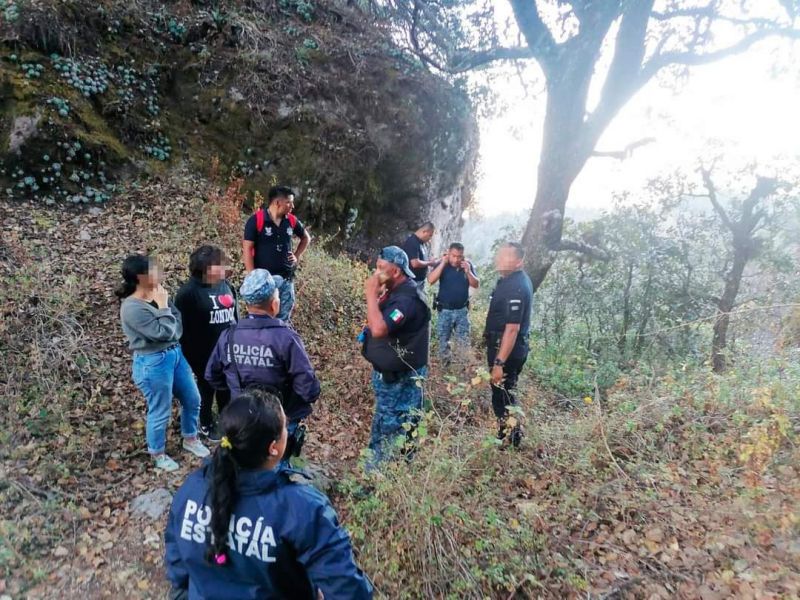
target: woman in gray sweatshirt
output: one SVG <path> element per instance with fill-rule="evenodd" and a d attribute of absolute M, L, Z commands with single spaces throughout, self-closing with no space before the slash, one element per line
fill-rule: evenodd
<path fill-rule="evenodd" d="M 181 314 L 169 300 L 167 292 L 161 284 L 159 266 L 153 259 L 142 255 L 131 255 L 123 261 L 122 270 L 123 283 L 115 293 L 121 300 L 120 316 L 123 331 L 133 352 L 132 376 L 135 384 L 143 394 L 147 403 L 146 438 L 149 452 L 154 460 L 156 468 L 168 471 L 175 471 L 179 465 L 165 453 L 167 428 L 170 420 L 173 396 L 177 397 L 181 405 L 181 427 L 184 449 L 198 457 L 208 456 L 209 450 L 197 439 L 200 396 L 192 371 L 182 353 L 179 342 L 182 332 Z"/>

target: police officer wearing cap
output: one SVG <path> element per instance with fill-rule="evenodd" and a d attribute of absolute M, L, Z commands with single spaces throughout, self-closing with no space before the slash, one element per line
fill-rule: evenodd
<path fill-rule="evenodd" d="M 376 402 L 369 445 L 370 455 L 367 465 L 368 469 L 373 468 L 388 457 L 399 436 L 406 436 L 408 424 L 414 426 L 418 417 L 415 413 L 422 409 L 422 388 L 419 381 L 427 375 L 430 329 L 430 311 L 415 282 L 406 253 L 398 246 L 388 246 L 381 251 L 375 271 L 364 283 L 367 306 L 367 326 L 363 333 L 363 354 L 373 367 L 372 381 Z"/>
<path fill-rule="evenodd" d="M 438 265 L 428 274 L 427 281 L 432 285 L 439 280 L 439 288 L 433 306 L 438 312 L 436 332 L 439 344 L 439 352 L 442 363 L 447 364 L 450 360 L 449 340 L 454 331 L 457 346 L 461 353 L 469 344 L 470 325 L 469 318 L 469 288 L 479 288 L 479 281 L 473 265 L 464 256 L 464 246 L 459 242 L 452 242 Z"/>
<path fill-rule="evenodd" d="M 499 248 L 495 257 L 495 265 L 500 277 L 492 293 L 486 321 L 484 336 L 487 346 L 487 357 L 491 375 L 492 405 L 499 424 L 498 438 L 503 439 L 508 435 L 513 446 L 519 446 L 522 436 L 521 427 L 517 419 L 509 414 L 508 407 L 518 404 L 512 392 L 527 358 L 529 349 L 528 342 L 533 295 L 532 281 L 523 270 L 524 250 L 520 244 L 508 241 Z"/>
<path fill-rule="evenodd" d="M 312 406 L 320 394 L 320 384 L 299 335 L 283 321 L 275 317 L 280 311 L 279 289 L 283 282 L 280 277 L 271 275 L 266 269 L 256 269 L 248 273 L 240 289 L 240 295 L 246 304 L 248 315 L 221 334 L 208 362 L 205 374 L 206 380 L 216 389 L 230 389 L 232 400 L 251 385 L 274 391 L 280 396 L 287 416 L 289 434 L 295 441 L 287 455 L 298 455 L 305 427 L 298 427 L 301 421 L 312 412 Z"/>

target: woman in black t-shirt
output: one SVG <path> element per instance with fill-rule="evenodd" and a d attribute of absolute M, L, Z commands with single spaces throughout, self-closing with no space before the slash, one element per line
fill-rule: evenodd
<path fill-rule="evenodd" d="M 220 441 L 212 410 L 215 393 L 219 414 L 231 398 L 228 391 L 215 391 L 204 378 L 207 363 L 220 334 L 239 318 L 235 293 L 225 278 L 227 269 L 226 257 L 220 248 L 210 245 L 202 245 L 191 254 L 189 264 L 190 278 L 180 287 L 175 299 L 175 305 L 181 312 L 183 324 L 183 334 L 180 341 L 184 354 L 196 377 L 201 397 L 200 420 L 200 435 L 213 442 Z"/>

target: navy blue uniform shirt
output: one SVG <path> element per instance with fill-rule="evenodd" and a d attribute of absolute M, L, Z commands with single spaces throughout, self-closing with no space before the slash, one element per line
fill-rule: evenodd
<path fill-rule="evenodd" d="M 401 334 L 417 331 L 427 323 L 429 316 L 420 304 L 421 300 L 418 296 L 416 286 L 412 279 L 407 279 L 385 297 L 379 300 L 379 307 L 388 328 L 389 336 L 395 337 Z M 398 293 L 402 287 L 407 289 L 410 295 Z M 411 289 L 414 293 L 410 294 Z"/>
<path fill-rule="evenodd" d="M 525 272 L 520 270 L 499 279 L 492 293 L 487 317 L 485 330 L 488 335 L 503 333 L 506 324 L 520 324 L 520 329 L 512 355 L 516 355 L 527 351 L 527 343 L 530 327 L 530 322 L 533 300 L 533 289 L 531 280 Z"/>
<path fill-rule="evenodd" d="M 439 280 L 439 289 L 437 295 L 439 301 L 444 309 L 459 309 L 465 307 L 469 299 L 469 283 L 467 277 L 466 272 L 459 267 L 453 267 L 448 263 L 444 267 Z M 477 277 L 473 266 L 470 262 L 469 266 L 473 276 Z"/>
<path fill-rule="evenodd" d="M 233 400 L 249 385 L 269 385 L 282 391 L 286 415 L 289 421 L 296 421 L 309 415 L 312 410 L 312 404 L 320 394 L 320 384 L 299 335 L 282 321 L 276 318 L 250 315 L 235 326 L 232 339 L 230 327 L 221 334 L 206 367 L 205 378 L 214 389 L 229 389 Z"/>
<path fill-rule="evenodd" d="M 406 253 L 409 259 L 409 262 L 415 259 L 425 261 L 427 256 L 425 248 L 422 242 L 415 234 L 411 234 L 403 243 L 401 247 Z M 414 278 L 418 283 L 424 281 L 427 275 L 428 267 L 420 267 L 418 268 L 410 267 L 415 276 Z"/>
<path fill-rule="evenodd" d="M 240 471 L 237 483 L 237 496 L 227 536 L 227 564 L 223 566 L 210 563 L 206 558 L 211 531 L 210 526 L 209 485 L 210 467 L 206 465 L 190 475 L 174 496 L 165 533 L 165 560 L 167 576 L 174 589 L 187 590 L 189 600 L 290 599 L 316 600 L 319 589 L 326 599 L 371 600 L 373 593 L 371 584 L 355 563 L 348 533 L 339 525 L 337 517 L 327 498 L 313 487 L 290 480 L 290 475 L 302 477 L 300 473 L 286 468 L 270 471 Z"/>
<path fill-rule="evenodd" d="M 288 253 L 293 251 L 292 241 L 293 237 L 302 238 L 305 234 L 305 228 L 300 220 L 296 220 L 293 228 L 288 217 L 284 217 L 277 227 L 265 209 L 264 228 L 259 234 L 257 230 L 257 218 L 255 214 L 251 215 L 246 223 L 244 233 L 244 240 L 254 242 L 255 246 L 254 267 L 265 269 L 272 274 L 287 278 L 291 278 L 293 274 L 293 267 L 288 259 Z"/>

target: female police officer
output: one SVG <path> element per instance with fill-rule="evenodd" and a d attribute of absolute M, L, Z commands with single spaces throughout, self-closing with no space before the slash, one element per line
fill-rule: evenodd
<path fill-rule="evenodd" d="M 167 576 L 173 587 L 173 597 L 186 597 L 190 599 L 285 598 L 372 599 L 372 585 L 355 564 L 348 534 L 339 525 L 335 514 L 326 497 L 311 486 L 295 483 L 289 477 L 297 472 L 278 467 L 287 442 L 286 418 L 276 395 L 259 390 L 246 390 L 226 407 L 221 416 L 223 438 L 210 463 L 192 474 L 175 495 L 165 535 Z"/>

